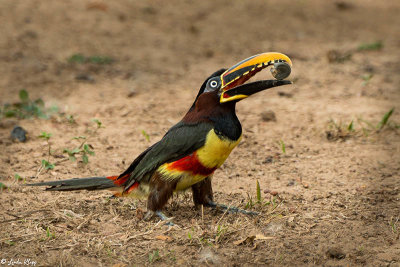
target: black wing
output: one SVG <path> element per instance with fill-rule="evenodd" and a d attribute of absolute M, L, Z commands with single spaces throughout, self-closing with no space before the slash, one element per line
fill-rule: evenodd
<path fill-rule="evenodd" d="M 125 189 L 129 188 L 133 184 L 142 180 L 149 181 L 154 171 L 161 165 L 165 163 L 174 161 L 184 157 L 192 153 L 203 146 L 204 146 L 208 132 L 213 128 L 213 124 L 204 122 L 193 124 L 186 124 L 182 122 L 179 122 L 168 131 L 160 141 L 154 144 L 139 155 L 125 172 L 120 175 L 120 177 L 130 173 L 129 179 L 125 183 Z"/>

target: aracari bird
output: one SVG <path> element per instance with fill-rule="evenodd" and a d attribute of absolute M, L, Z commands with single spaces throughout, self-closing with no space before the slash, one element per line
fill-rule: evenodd
<path fill-rule="evenodd" d="M 56 191 L 85 190 L 119 189 L 119 196 L 128 196 L 147 197 L 147 211 L 145 219 L 150 219 L 155 213 L 163 220 L 169 220 L 161 211 L 174 192 L 192 188 L 194 205 L 201 205 L 249 214 L 254 213 L 214 202 L 211 182 L 213 173 L 223 164 L 231 152 L 240 142 L 242 135 L 242 127 L 235 113 L 235 106 L 237 102 L 251 95 L 273 87 L 290 84 L 290 81 L 284 80 L 291 72 L 291 61 L 286 55 L 279 53 L 262 53 L 246 59 L 227 69 L 220 69 L 207 78 L 201 87 L 194 102 L 182 120 L 168 130 L 161 140 L 151 146 L 141 153 L 122 174 L 118 176 L 79 178 L 30 184 L 34 186 L 50 186 L 45 190 Z M 273 66 L 271 71 L 276 80 L 266 80 L 244 83 L 267 66 Z"/>

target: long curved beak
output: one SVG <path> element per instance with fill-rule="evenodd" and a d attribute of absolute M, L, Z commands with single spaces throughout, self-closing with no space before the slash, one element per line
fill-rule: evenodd
<path fill-rule="evenodd" d="M 220 77 L 221 81 L 220 94 L 220 103 L 223 103 L 231 101 L 238 101 L 247 97 L 253 94 L 270 88 L 287 84 L 291 84 L 291 81 L 282 80 L 290 75 L 292 63 L 288 56 L 275 52 L 269 52 L 252 56 L 236 64 L 224 72 Z M 269 66 L 275 66 L 272 70 L 272 75 L 278 80 L 270 80 L 258 81 L 246 84 L 243 84 L 260 71 Z"/>

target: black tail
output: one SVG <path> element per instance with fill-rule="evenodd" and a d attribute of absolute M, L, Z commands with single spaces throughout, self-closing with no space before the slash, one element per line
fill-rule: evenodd
<path fill-rule="evenodd" d="M 51 186 L 45 189 L 51 191 L 62 191 L 85 190 L 99 190 L 112 188 L 116 187 L 112 179 L 114 177 L 91 177 L 89 178 L 77 178 L 57 181 L 39 182 L 41 183 L 26 184 L 29 186 Z"/>

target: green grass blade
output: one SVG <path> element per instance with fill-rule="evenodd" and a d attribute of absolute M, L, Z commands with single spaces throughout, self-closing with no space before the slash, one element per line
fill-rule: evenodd
<path fill-rule="evenodd" d="M 348 131 L 354 131 L 354 126 L 353 119 L 350 124 L 348 126 Z"/>
<path fill-rule="evenodd" d="M 256 189 L 257 193 L 256 191 L 257 196 L 257 200 L 260 204 L 261 202 L 261 191 L 259 182 L 257 179 Z"/>
<path fill-rule="evenodd" d="M 380 41 L 376 41 L 378 42 L 368 43 L 363 43 L 359 45 L 358 50 L 359 51 L 368 51 L 379 50 L 383 48 L 383 43 Z"/>
<path fill-rule="evenodd" d="M 148 142 L 150 141 L 150 137 L 145 130 L 142 130 L 142 134 Z"/>
<path fill-rule="evenodd" d="M 382 119 L 378 125 L 377 127 L 379 131 L 380 130 L 383 129 L 387 123 L 389 119 L 393 113 L 394 112 L 394 108 L 393 108 L 385 114 L 384 115 Z"/>

